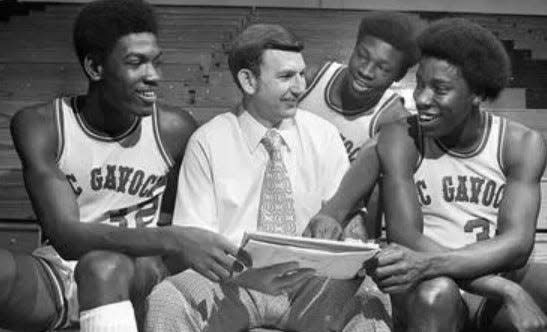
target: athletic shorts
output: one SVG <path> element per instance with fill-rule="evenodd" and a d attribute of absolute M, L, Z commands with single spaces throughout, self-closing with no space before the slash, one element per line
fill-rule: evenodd
<path fill-rule="evenodd" d="M 77 297 L 77 288 L 74 276 L 74 270 L 78 261 L 67 261 L 63 259 L 52 246 L 44 246 L 35 250 L 33 254 L 42 264 L 49 277 L 51 284 L 55 291 L 55 301 L 58 307 L 58 316 L 51 328 L 55 329 L 67 327 L 79 321 L 79 307 Z"/>

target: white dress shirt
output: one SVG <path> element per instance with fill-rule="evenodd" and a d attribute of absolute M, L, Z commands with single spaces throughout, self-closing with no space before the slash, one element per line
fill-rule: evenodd
<path fill-rule="evenodd" d="M 189 140 L 179 175 L 176 201 L 173 218 L 173 225 L 198 227 L 217 232 L 225 236 L 235 244 L 239 244 L 244 232 L 256 230 L 259 204 L 264 173 L 269 157 L 261 141 L 268 129 L 258 122 L 247 111 L 241 110 L 236 113 L 223 113 L 199 128 Z M 315 115 L 303 110 L 297 110 L 295 118 L 284 120 L 278 129 L 285 143 L 282 149 L 282 156 L 290 177 L 295 197 L 295 208 L 297 234 L 302 233 L 311 217 L 320 209 L 322 201 L 328 200 L 335 192 L 349 165 L 348 157 L 337 129 L 330 123 Z"/>

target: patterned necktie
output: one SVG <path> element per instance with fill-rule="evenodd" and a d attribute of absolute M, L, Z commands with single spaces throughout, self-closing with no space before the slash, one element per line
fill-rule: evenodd
<path fill-rule="evenodd" d="M 277 130 L 271 129 L 265 135 L 261 142 L 269 153 L 270 158 L 266 166 L 261 192 L 258 221 L 258 231 L 291 235 L 296 235 L 296 227 L 294 203 L 293 193 L 291 184 L 287 169 L 283 163 L 281 151 L 282 138 Z"/>

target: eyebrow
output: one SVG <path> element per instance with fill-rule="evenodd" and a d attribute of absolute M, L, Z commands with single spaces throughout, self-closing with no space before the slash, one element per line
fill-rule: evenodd
<path fill-rule="evenodd" d="M 142 58 L 148 58 L 148 55 L 144 53 L 138 52 L 133 52 L 126 54 L 124 57 L 124 59 L 126 59 L 133 56 L 135 57 Z M 156 59 L 163 55 L 163 51 L 159 51 L 154 57 L 153 55 L 153 59 Z"/>

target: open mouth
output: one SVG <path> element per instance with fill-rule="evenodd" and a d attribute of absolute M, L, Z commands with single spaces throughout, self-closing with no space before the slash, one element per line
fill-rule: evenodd
<path fill-rule="evenodd" d="M 354 78 L 352 82 L 352 86 L 355 91 L 362 92 L 366 91 L 370 89 L 370 86 L 366 82 L 359 79 Z"/>
<path fill-rule="evenodd" d="M 157 95 L 155 91 L 147 90 L 145 91 L 137 91 L 137 95 L 138 95 L 140 99 L 147 103 L 154 103 L 157 99 Z"/>
<path fill-rule="evenodd" d="M 419 113 L 418 115 L 418 119 L 421 124 L 431 124 L 437 121 L 440 117 L 438 114 L 428 113 Z"/>

